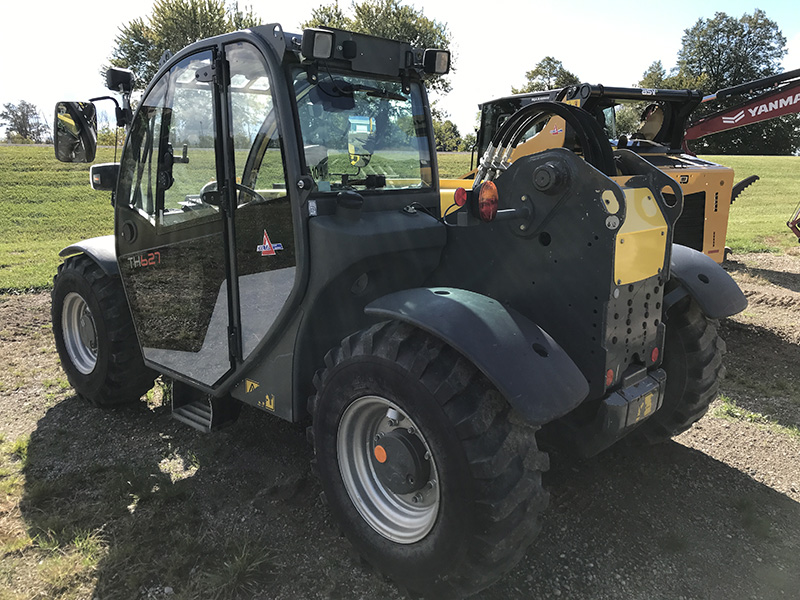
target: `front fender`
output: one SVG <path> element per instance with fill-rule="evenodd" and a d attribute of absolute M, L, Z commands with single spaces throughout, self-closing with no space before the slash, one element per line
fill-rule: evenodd
<path fill-rule="evenodd" d="M 59 254 L 62 258 L 83 253 L 90 257 L 99 265 L 106 275 L 112 276 L 119 276 L 119 270 L 116 255 L 114 235 L 107 235 L 88 239 L 69 246 L 61 250 Z"/>
<path fill-rule="evenodd" d="M 370 303 L 365 310 L 366 314 L 407 322 L 441 339 L 465 356 L 491 381 L 525 420 L 535 425 L 542 425 L 568 413 L 582 402 L 589 392 L 588 383 L 576 365 L 561 347 L 537 325 L 514 310 L 488 297 L 469 291 L 452 288 L 415 288 L 386 295 Z"/>
<path fill-rule="evenodd" d="M 699 251 L 675 243 L 672 248 L 671 265 L 671 274 L 692 297 L 709 318 L 716 319 L 727 317 L 739 313 L 747 307 L 748 301 L 736 283 L 726 271 L 712 259 Z M 679 299 L 680 291 L 676 290 L 678 294 L 669 293 L 664 299 L 665 309 L 667 309 Z"/>

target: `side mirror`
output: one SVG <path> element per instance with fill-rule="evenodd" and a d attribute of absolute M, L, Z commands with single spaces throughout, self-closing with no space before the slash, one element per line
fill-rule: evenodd
<path fill-rule="evenodd" d="M 350 164 L 355 167 L 360 168 L 366 167 L 370 162 L 373 152 L 375 130 L 376 126 L 374 117 L 360 116 L 349 116 L 350 130 L 348 133 L 348 149 Z"/>
<path fill-rule="evenodd" d="M 62 162 L 74 163 L 79 162 L 89 163 L 95 160 L 97 141 L 97 123 L 95 106 L 89 102 L 60 102 L 56 104 L 54 127 L 54 142 L 56 158 Z"/>

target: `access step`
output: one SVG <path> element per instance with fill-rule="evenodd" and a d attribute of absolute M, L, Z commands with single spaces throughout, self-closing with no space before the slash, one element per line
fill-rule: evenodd
<path fill-rule="evenodd" d="M 241 408 L 241 403 L 230 397 L 216 398 L 193 388 L 183 383 L 175 381 L 173 385 L 171 405 L 173 418 L 199 431 L 207 433 L 233 422 L 237 419 Z"/>

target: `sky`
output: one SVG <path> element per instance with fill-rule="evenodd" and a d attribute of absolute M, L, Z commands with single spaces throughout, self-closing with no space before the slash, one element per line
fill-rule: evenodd
<path fill-rule="evenodd" d="M 649 65 L 659 59 L 667 70 L 674 67 L 683 32 L 702 18 L 711 18 L 719 10 L 737 18 L 760 7 L 780 28 L 787 41 L 788 54 L 782 62 L 786 71 L 800 68 L 800 12 L 794 2 L 780 0 L 708 2 L 704 0 L 671 0 L 667 2 L 572 0 L 554 4 L 529 0 L 500 0 L 496 2 L 460 2 L 440 0 L 407 0 L 403 2 L 421 9 L 427 17 L 446 24 L 451 36 L 455 70 L 450 76 L 453 91 L 438 99 L 438 106 L 447 112 L 463 136 L 474 130 L 479 103 L 506 95 L 526 82 L 525 73 L 546 56 L 553 56 L 583 82 L 613 86 L 630 86 L 638 82 Z M 154 0 L 127 0 L 118 3 L 105 0 L 86 0 L 66 6 L 53 0 L 25 2 L 6 3 L 0 49 L 0 105 L 26 100 L 36 105 L 49 120 L 57 100 L 84 100 L 106 94 L 100 72 L 111 54 L 119 27 L 135 18 L 149 16 Z M 299 24 L 309 18 L 313 8 L 330 0 L 294 0 L 290 2 L 252 2 L 254 11 L 265 23 L 280 22 L 285 31 L 300 32 Z M 350 0 L 338 1 L 343 10 L 350 6 Z M 241 6 L 251 4 L 246 0 L 238 0 Z M 30 13 L 36 13 L 34 24 Z"/>

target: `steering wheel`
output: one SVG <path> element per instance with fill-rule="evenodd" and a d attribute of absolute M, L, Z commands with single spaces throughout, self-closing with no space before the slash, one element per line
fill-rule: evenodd
<path fill-rule="evenodd" d="M 235 185 L 237 190 L 249 194 L 255 198 L 255 200 L 250 202 L 242 202 L 238 204 L 240 206 L 245 204 L 262 203 L 266 203 L 269 201 L 255 190 L 247 186 L 237 183 Z M 200 192 L 201 201 L 207 193 L 218 191 L 217 181 L 211 181 L 203 186 Z M 207 200 L 203 202 L 209 203 Z M 210 204 L 214 205 L 214 203 L 210 203 Z"/>

